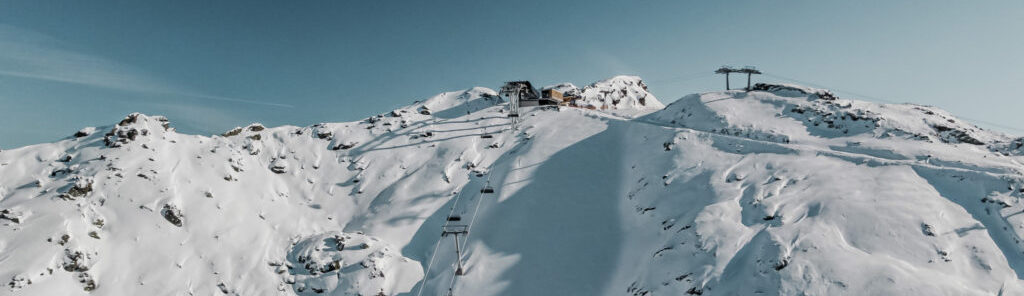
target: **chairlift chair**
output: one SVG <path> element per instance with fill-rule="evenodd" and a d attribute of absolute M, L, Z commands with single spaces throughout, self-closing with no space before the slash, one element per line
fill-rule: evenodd
<path fill-rule="evenodd" d="M 455 222 L 457 221 L 461 221 L 461 216 L 457 215 L 447 216 L 447 221 L 451 221 Z"/>
<path fill-rule="evenodd" d="M 490 193 L 494 193 L 494 191 L 493 187 L 489 185 L 489 180 L 481 190 L 481 193 L 489 194 Z"/>

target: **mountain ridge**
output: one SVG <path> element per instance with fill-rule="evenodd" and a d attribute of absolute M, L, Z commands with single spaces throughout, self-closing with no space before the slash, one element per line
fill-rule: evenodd
<path fill-rule="evenodd" d="M 522 124 L 514 131 L 507 124 L 504 102 L 490 89 L 478 88 L 449 92 L 356 122 L 274 127 L 253 124 L 210 137 L 178 134 L 165 117 L 134 114 L 111 126 L 85 129 L 62 141 L 0 151 L 0 263 L 0 276 L 13 294 L 179 294 L 440 295 L 452 288 L 456 295 L 647 294 L 980 294 L 1021 292 L 1024 250 L 1021 243 L 1024 184 L 1018 139 L 980 129 L 934 107 L 883 105 L 837 98 L 826 91 L 796 86 L 759 84 L 751 92 L 731 91 L 689 95 L 655 111 L 630 116 L 582 108 L 543 106 L 524 109 Z M 438 235 L 450 212 L 474 223 L 464 241 L 467 275 L 454 277 L 454 241 Z M 493 195 L 479 192 L 487 183 L 496 187 Z"/>

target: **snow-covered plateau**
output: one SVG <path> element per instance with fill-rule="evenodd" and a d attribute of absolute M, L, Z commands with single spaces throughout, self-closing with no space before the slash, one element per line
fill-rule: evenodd
<path fill-rule="evenodd" d="M 360 121 L 297 126 L 266 127 L 256 123 L 213 136 L 180 134 L 167 118 L 134 113 L 113 125 L 85 129 L 57 142 L 0 150 L 0 295 L 536 295 L 1024 295 L 1024 139 L 982 129 L 937 108 L 915 105 L 880 104 L 839 98 L 824 90 L 788 85 L 759 84 L 749 92 L 736 90 L 689 95 L 663 107 L 637 77 L 621 76 L 580 89 L 583 102 L 612 109 L 544 106 L 522 108 L 518 129 L 510 127 L 506 102 L 494 90 L 480 87 L 447 93 Z M 462 227 L 465 232 L 441 236 L 444 224 Z M 456 274 L 459 245 L 463 275 Z"/>

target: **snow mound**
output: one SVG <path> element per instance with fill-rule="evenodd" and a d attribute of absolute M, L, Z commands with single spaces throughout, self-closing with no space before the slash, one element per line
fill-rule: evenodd
<path fill-rule="evenodd" d="M 740 91 L 728 91 L 689 95 L 671 104 L 663 110 L 651 114 L 643 120 L 700 130 L 783 143 L 794 142 L 814 142 L 823 139 L 840 139 L 854 141 L 863 138 L 885 139 L 892 138 L 938 143 L 974 145 L 1007 154 L 1019 154 L 1019 145 L 1014 145 L 1013 140 L 1000 133 L 985 130 L 958 118 L 943 110 L 928 106 L 909 104 L 880 104 L 839 98 L 826 90 L 784 84 L 780 85 L 758 83 L 750 92 Z"/>
<path fill-rule="evenodd" d="M 422 102 L 418 102 L 408 107 L 400 109 L 406 111 L 414 110 L 417 113 L 425 115 L 432 115 L 441 118 L 452 118 L 464 115 L 501 104 L 503 101 L 494 90 L 482 87 L 475 87 L 473 88 L 461 91 L 441 93 Z"/>
<path fill-rule="evenodd" d="M 109 131 L 104 136 L 104 143 L 109 147 L 119 147 L 133 141 L 140 137 L 147 138 L 161 137 L 164 132 L 171 131 L 170 124 L 166 117 L 160 116 L 149 116 L 139 113 L 132 113 L 118 123 Z M 76 137 L 82 136 L 83 137 L 91 133 L 88 129 L 84 129 L 76 133 Z"/>
<path fill-rule="evenodd" d="M 271 263 L 270 267 L 276 267 L 275 271 L 284 277 L 285 282 L 291 282 L 295 292 L 300 295 L 394 295 L 398 292 L 408 291 L 412 288 L 413 282 L 400 280 L 412 278 L 422 278 L 422 270 L 417 262 L 401 256 L 396 249 L 376 238 L 356 233 L 346 233 L 334 232 L 315 235 L 304 238 L 294 244 L 287 256 L 287 261 Z"/>
<path fill-rule="evenodd" d="M 579 106 L 598 109 L 621 109 L 644 110 L 656 110 L 665 107 L 655 96 L 647 91 L 647 86 L 639 76 L 616 76 L 608 79 L 596 82 L 583 88 L 581 94 L 581 98 L 577 103 Z"/>

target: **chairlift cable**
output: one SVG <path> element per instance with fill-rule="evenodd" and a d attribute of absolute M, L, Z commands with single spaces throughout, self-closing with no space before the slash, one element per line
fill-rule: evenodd
<path fill-rule="evenodd" d="M 467 228 L 468 233 L 465 236 L 465 241 L 468 242 L 468 239 L 472 232 L 470 231 L 475 223 L 475 219 L 478 215 L 478 212 L 485 193 L 481 192 L 478 196 L 478 200 Z M 489 169 L 485 184 L 489 184 L 491 177 L 491 173 Z M 487 186 L 489 185 L 484 185 Z"/>
<path fill-rule="evenodd" d="M 438 239 L 435 245 L 434 250 L 428 263 L 427 269 L 426 270 L 424 274 L 424 279 L 422 280 L 417 293 L 417 296 L 421 295 L 424 287 L 427 283 L 427 280 L 429 276 L 429 273 L 434 262 L 437 253 L 437 249 L 439 248 L 441 241 L 441 239 Z"/>
<path fill-rule="evenodd" d="M 475 224 L 476 217 L 478 216 L 479 209 L 481 205 L 484 198 L 484 193 L 482 189 L 481 191 L 477 196 L 477 203 L 472 214 L 470 221 L 466 229 L 466 233 L 463 238 L 464 243 L 469 243 L 469 237 L 472 233 L 472 228 Z M 486 177 L 484 188 L 490 186 L 490 182 L 493 170 L 494 163 L 492 162 L 487 171 L 487 179 Z M 454 289 L 454 285 L 456 280 L 457 275 L 453 275 L 451 279 L 448 291 L 449 291 L 450 295 Z M 458 236 L 455 236 L 456 244 L 459 244 L 458 240 Z M 514 128 L 508 131 L 514 134 Z M 461 257 L 457 259 L 460 263 L 462 259 Z M 511 120 L 515 121 L 515 117 Z M 438 246 L 440 242 L 438 239 Z M 462 191 L 458 194 L 461 195 Z"/>
<path fill-rule="evenodd" d="M 438 239 L 433 251 L 430 261 L 424 274 L 424 277 L 417 293 L 417 296 L 419 296 L 422 294 L 423 288 L 426 284 L 429 276 L 430 271 L 442 239 Z M 447 218 L 453 215 L 464 188 L 459 190 L 453 203 L 452 204 L 450 211 L 445 220 L 443 227 L 448 225 L 451 222 Z"/>
<path fill-rule="evenodd" d="M 644 82 L 651 83 L 664 84 L 685 82 L 697 79 L 709 77 L 715 75 L 706 71 L 691 73 L 670 78 L 653 80 L 646 81 Z"/>

